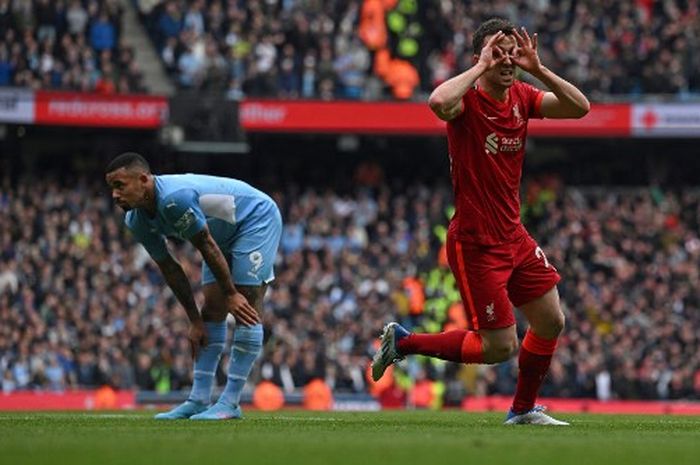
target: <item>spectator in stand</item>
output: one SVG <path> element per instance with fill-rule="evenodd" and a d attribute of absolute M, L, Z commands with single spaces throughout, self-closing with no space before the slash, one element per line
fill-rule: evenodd
<path fill-rule="evenodd" d="M 170 37 L 178 37 L 182 28 L 182 15 L 177 3 L 174 1 L 170 1 L 166 3 L 165 10 L 161 13 L 157 24 L 159 36 L 159 42 L 161 47 Z"/>
<path fill-rule="evenodd" d="M 14 69 L 7 46 L 3 42 L 0 46 L 0 86 L 6 86 L 11 83 L 11 79 Z"/>
<path fill-rule="evenodd" d="M 189 45 L 184 53 L 180 57 L 178 61 L 178 69 L 180 72 L 180 82 L 183 87 L 197 87 L 200 83 L 202 79 L 202 74 L 204 70 L 204 65 L 195 52 L 193 46 Z"/>
<path fill-rule="evenodd" d="M 80 0 L 72 0 L 66 14 L 68 25 L 68 33 L 75 35 L 83 35 L 89 22 L 89 18 L 86 10 L 84 9 Z"/>
<path fill-rule="evenodd" d="M 37 0 L 34 4 L 34 18 L 37 29 L 37 40 L 42 42 L 46 39 L 53 41 L 57 32 L 57 20 L 58 13 L 56 7 L 48 0 Z"/>
<path fill-rule="evenodd" d="M 361 98 L 370 64 L 370 59 L 368 51 L 357 38 L 353 38 L 350 42 L 339 42 L 337 45 L 337 56 L 334 63 L 334 69 L 337 75 L 342 88 L 341 93 L 344 98 L 348 99 L 357 100 Z"/>
<path fill-rule="evenodd" d="M 204 34 L 205 30 L 205 24 L 202 12 L 203 4 L 203 0 L 195 0 L 191 2 L 185 14 L 183 22 L 183 28 L 192 31 L 195 36 L 200 36 Z"/>
<path fill-rule="evenodd" d="M 115 46 L 116 37 L 115 36 L 115 30 L 114 26 L 110 21 L 107 13 L 103 11 L 96 20 L 91 23 L 90 32 L 90 40 L 93 49 L 99 52 L 106 50 L 112 50 Z"/>

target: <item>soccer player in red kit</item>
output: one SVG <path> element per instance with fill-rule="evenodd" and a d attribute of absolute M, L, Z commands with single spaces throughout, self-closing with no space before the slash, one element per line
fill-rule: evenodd
<path fill-rule="evenodd" d="M 544 407 L 534 404 L 538 391 L 547 372 L 564 322 L 556 286 L 561 277 L 520 221 L 520 203 L 519 192 L 528 118 L 580 118 L 589 112 L 590 103 L 578 89 L 542 65 L 537 54 L 537 33 L 531 38 L 524 27 L 519 32 L 509 21 L 492 18 L 481 25 L 473 36 L 473 67 L 438 86 L 430 96 L 429 106 L 438 117 L 446 121 L 456 212 L 450 224 L 447 240 L 448 262 L 458 284 L 467 315 L 469 330 L 456 330 L 435 334 L 410 333 L 397 323 L 389 323 L 384 329 L 381 346 L 372 363 L 373 379 L 378 380 L 389 365 L 410 354 L 420 354 L 463 363 L 498 363 L 510 359 L 519 347 L 512 306 L 520 309 L 529 321 L 529 328 L 520 347 L 518 380 L 513 404 L 506 418 L 506 424 L 568 425 L 544 413 Z M 515 79 L 516 66 L 536 77 L 551 90 L 545 92 Z"/>

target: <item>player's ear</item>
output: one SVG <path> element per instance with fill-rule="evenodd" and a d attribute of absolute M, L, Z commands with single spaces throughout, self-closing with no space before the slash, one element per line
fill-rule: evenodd
<path fill-rule="evenodd" d="M 476 54 L 473 54 L 472 57 L 472 65 L 476 65 L 478 63 L 480 56 Z"/>

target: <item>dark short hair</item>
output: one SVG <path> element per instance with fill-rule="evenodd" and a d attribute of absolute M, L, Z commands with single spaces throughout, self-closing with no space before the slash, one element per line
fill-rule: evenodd
<path fill-rule="evenodd" d="M 491 18 L 480 25 L 474 33 L 472 43 L 474 54 L 480 54 L 486 37 L 490 35 L 493 35 L 501 31 L 508 35 L 512 35 L 512 31 L 516 26 L 508 20 L 501 18 Z"/>
<path fill-rule="evenodd" d="M 125 152 L 114 158 L 106 167 L 105 173 L 110 173 L 122 167 L 129 168 L 134 168 L 139 167 L 150 173 L 150 166 L 147 160 L 139 154 L 134 152 Z"/>

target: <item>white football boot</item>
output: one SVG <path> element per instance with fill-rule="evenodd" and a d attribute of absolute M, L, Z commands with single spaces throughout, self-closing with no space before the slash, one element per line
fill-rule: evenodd
<path fill-rule="evenodd" d="M 565 426 L 569 426 L 569 423 L 555 419 L 545 413 L 546 408 L 542 405 L 536 405 L 530 410 L 521 414 L 517 414 L 510 409 L 508 413 L 504 424 L 507 425 L 527 424 L 538 425 Z"/>

